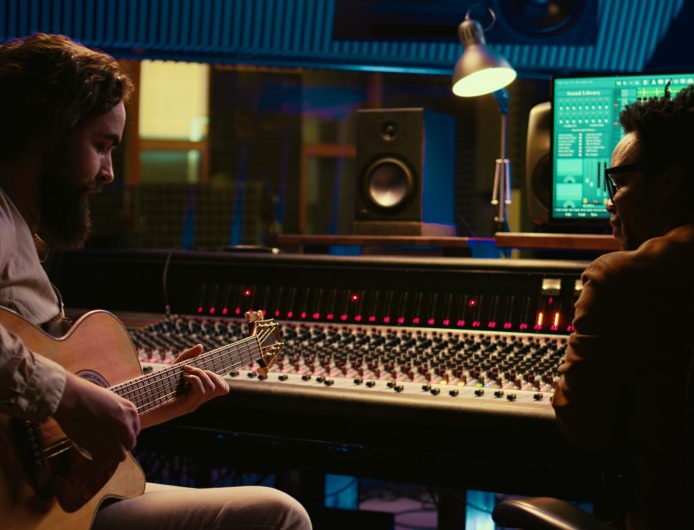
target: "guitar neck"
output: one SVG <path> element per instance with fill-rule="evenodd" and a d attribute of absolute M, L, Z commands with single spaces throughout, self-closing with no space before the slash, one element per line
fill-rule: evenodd
<path fill-rule="evenodd" d="M 111 387 L 110 389 L 122 397 L 132 402 L 137 406 L 139 414 L 142 415 L 163 405 L 173 400 L 185 390 L 185 382 L 182 375 L 182 365 L 189 365 L 214 372 L 221 375 L 226 374 L 233 370 L 249 364 L 259 357 L 260 345 L 257 336 L 251 336 L 210 351 L 197 357 Z"/>

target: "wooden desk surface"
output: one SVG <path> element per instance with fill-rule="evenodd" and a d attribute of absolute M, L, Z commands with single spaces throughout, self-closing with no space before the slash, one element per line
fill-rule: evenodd
<path fill-rule="evenodd" d="M 527 233 L 510 233 L 496 233 L 494 237 L 497 247 L 502 248 L 554 249 L 555 250 L 586 250 L 609 251 L 620 250 L 620 243 L 610 235 L 578 234 Z"/>
<path fill-rule="evenodd" d="M 465 248 L 476 242 L 493 244 L 495 239 L 489 238 L 455 237 L 445 236 L 401 236 L 365 235 L 315 235 L 293 234 L 281 234 L 277 236 L 277 245 L 307 245 L 311 246 L 330 245 L 388 246 L 396 245 L 407 246 L 432 246 Z"/>
<path fill-rule="evenodd" d="M 324 234 L 316 235 L 294 234 L 281 234 L 277 236 L 277 245 L 318 246 L 341 245 L 370 246 L 434 246 L 446 248 L 468 248 L 476 244 L 494 244 L 499 248 L 553 249 L 558 250 L 584 250 L 609 251 L 620 250 L 619 242 L 610 235 L 570 234 L 536 233 L 508 232 L 510 233 L 498 233 L 492 238 L 436 236 L 402 236 L 366 235 L 344 235 Z"/>

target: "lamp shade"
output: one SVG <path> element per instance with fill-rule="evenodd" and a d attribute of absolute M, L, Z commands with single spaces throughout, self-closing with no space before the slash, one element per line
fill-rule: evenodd
<path fill-rule="evenodd" d="M 494 92 L 510 84 L 516 77 L 516 72 L 502 56 L 487 48 L 483 30 L 478 22 L 467 17 L 459 26 L 459 35 L 464 48 L 461 56 L 455 65 L 452 90 L 455 95 L 465 97 L 471 97 Z"/>

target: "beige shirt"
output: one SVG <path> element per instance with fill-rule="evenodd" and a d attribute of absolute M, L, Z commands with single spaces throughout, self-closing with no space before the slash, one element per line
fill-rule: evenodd
<path fill-rule="evenodd" d="M 55 318 L 60 312 L 59 300 L 39 260 L 31 231 L 16 207 L 4 191 L 0 188 L 0 305 L 18 313 L 29 322 L 39 325 Z M 44 419 L 54 413 L 61 398 L 65 383 L 66 372 L 60 365 L 30 351 L 23 344 L 20 338 L 12 334 L 0 325 L 0 412 L 35 421 Z"/>

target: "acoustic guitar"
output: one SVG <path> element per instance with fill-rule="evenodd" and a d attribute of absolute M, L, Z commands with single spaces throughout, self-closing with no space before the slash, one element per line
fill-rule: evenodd
<path fill-rule="evenodd" d="M 107 498 L 132 498 L 144 492 L 145 478 L 141 468 L 131 454 L 113 470 L 104 470 L 94 464 L 87 453 L 69 440 L 53 419 L 37 424 L 0 414 L 0 527 L 7 530 L 89 529 L 99 505 Z M 141 415 L 170 402 L 187 389 L 182 376 L 182 365 L 187 364 L 213 371 L 221 375 L 255 362 L 264 374 L 274 361 L 281 346 L 278 324 L 270 320 L 262 320 L 262 312 L 250 312 L 245 315 L 252 328 L 252 335 L 228 345 L 206 352 L 195 358 L 143 375 L 134 345 L 125 327 L 113 314 L 103 311 L 93 311 L 80 318 L 63 337 L 55 339 L 11 311 L 0 308 L 0 324 L 23 340 L 28 348 L 57 362 L 73 373 L 109 389 L 134 403 Z"/>

